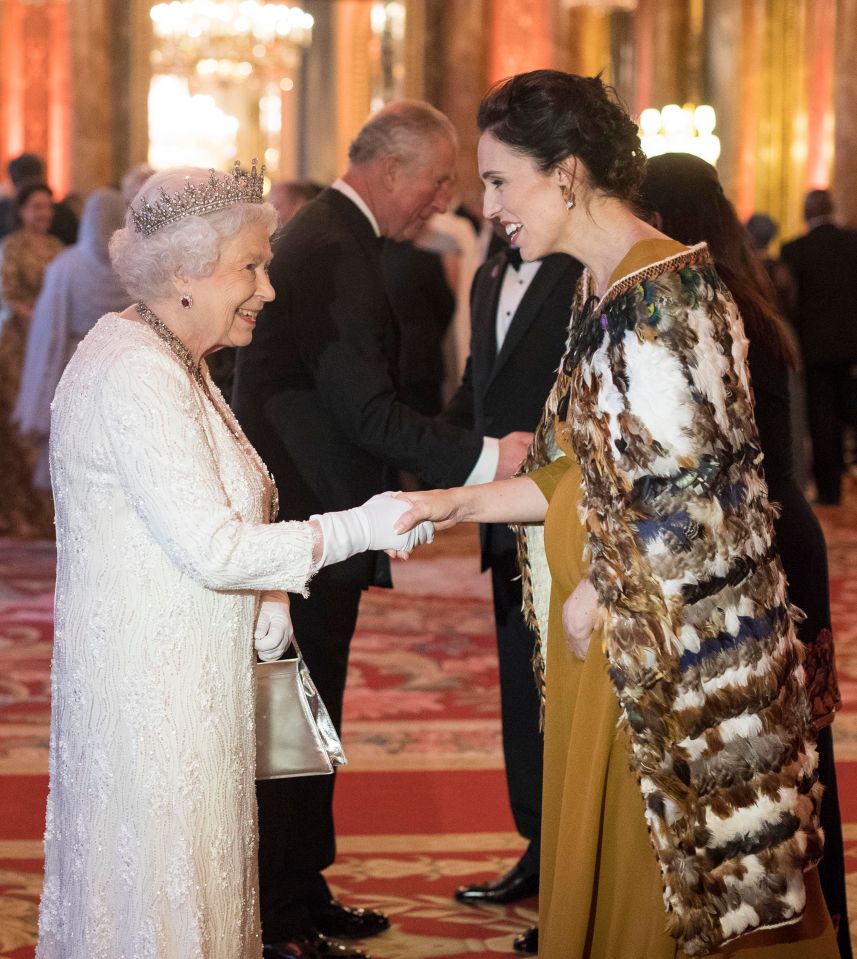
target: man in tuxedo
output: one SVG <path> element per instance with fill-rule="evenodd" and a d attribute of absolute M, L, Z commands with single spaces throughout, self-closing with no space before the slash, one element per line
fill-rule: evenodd
<path fill-rule="evenodd" d="M 393 485 L 398 470 L 410 470 L 432 486 L 461 485 L 490 458 L 498 477 L 511 476 L 524 454 L 528 437 L 517 433 L 499 440 L 420 415 L 396 398 L 399 332 L 384 290 L 381 262 L 381 238 L 407 239 L 435 211 L 444 211 L 456 157 L 456 134 L 448 119 L 429 105 L 414 100 L 388 104 L 365 123 L 350 147 L 348 172 L 298 213 L 276 244 L 270 275 L 278 298 L 262 312 L 253 343 L 238 353 L 232 403 L 245 432 L 272 471 L 281 494 L 281 518 L 292 519 L 350 507 Z M 364 956 L 324 937 L 365 937 L 384 931 L 389 921 L 379 912 L 349 908 L 334 899 L 321 872 L 336 858 L 332 812 L 333 776 L 258 782 L 260 845 L 260 901 L 266 957 Z M 387 556 L 367 553 L 322 570 L 312 582 L 310 597 L 292 599 L 292 621 L 312 676 L 337 728 L 341 725 L 349 646 L 357 617 L 361 591 L 371 585 L 391 586 Z"/>
<path fill-rule="evenodd" d="M 813 190 L 806 196 L 804 212 L 808 233 L 783 246 L 780 255 L 792 275 L 796 285 L 796 302 L 792 319 L 800 342 L 805 366 L 807 409 L 813 456 L 813 471 L 819 504 L 836 505 L 840 502 L 843 465 L 843 428 L 845 424 L 857 425 L 852 368 L 857 362 L 857 232 L 835 226 L 833 206 L 829 191 Z"/>
<path fill-rule="evenodd" d="M 540 261 L 522 263 L 518 249 L 509 246 L 485 262 L 475 276 L 471 294 L 472 337 L 471 351 L 460 387 L 443 414 L 447 422 L 480 432 L 535 430 L 563 354 L 574 291 L 582 266 L 566 254 L 553 254 Z M 519 861 L 506 874 L 492 881 L 460 887 L 454 894 L 458 901 L 476 905 L 509 903 L 538 894 L 542 782 L 542 738 L 539 728 L 540 706 L 531 664 L 535 636 L 524 621 L 515 536 L 505 524 L 489 524 L 480 528 L 482 568 L 491 570 L 500 676 L 502 730 L 509 799 L 516 827 L 529 844 Z M 517 951 L 535 952 L 536 931 L 532 929 L 514 942 Z"/>

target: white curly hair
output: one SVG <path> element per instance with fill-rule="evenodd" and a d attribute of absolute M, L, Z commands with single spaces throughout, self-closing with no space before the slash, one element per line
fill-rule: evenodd
<path fill-rule="evenodd" d="M 139 300 L 167 298 L 175 292 L 173 282 L 177 272 L 192 277 L 210 276 L 216 267 L 225 241 L 234 237 L 250 224 L 263 223 L 272 235 L 277 225 L 277 211 L 268 203 L 242 203 L 205 215 L 188 217 L 164 227 L 147 237 L 137 231 L 133 222 L 130 207 L 126 215 L 125 226 L 114 233 L 109 244 L 110 257 L 115 271 L 131 297 Z M 182 189 L 187 181 L 193 184 L 207 182 L 210 176 L 210 170 L 193 167 L 175 167 L 155 173 L 141 187 L 130 204 L 135 209 L 144 198 L 151 202 L 160 196 L 161 187 L 169 195 Z M 227 174 L 215 174 L 227 180 Z"/>

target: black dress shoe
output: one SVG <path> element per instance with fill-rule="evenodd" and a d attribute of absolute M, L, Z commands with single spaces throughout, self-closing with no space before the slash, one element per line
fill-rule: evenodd
<path fill-rule="evenodd" d="M 519 863 L 498 879 L 488 882 L 461 886 L 454 893 L 455 900 L 462 903 L 472 905 L 497 904 L 506 904 L 537 896 L 539 888 L 539 874 L 527 873 Z"/>
<path fill-rule="evenodd" d="M 265 944 L 263 948 L 263 959 L 329 959 L 334 956 L 340 959 L 371 959 L 368 953 L 358 948 L 346 945 L 319 933 L 313 934 L 271 944 Z"/>
<path fill-rule="evenodd" d="M 329 903 L 320 909 L 314 910 L 312 916 L 315 927 L 322 933 L 339 938 L 365 938 L 377 935 L 390 927 L 389 919 L 383 913 L 368 909 L 347 906 L 333 898 Z"/>
<path fill-rule="evenodd" d="M 368 953 L 359 948 L 342 943 L 323 934 L 319 933 L 314 937 L 313 941 L 316 951 L 315 955 L 322 957 L 340 957 L 340 959 L 371 959 Z"/>
<path fill-rule="evenodd" d="M 538 927 L 531 927 L 524 932 L 518 935 L 513 941 L 513 947 L 516 952 L 524 954 L 538 955 Z"/>

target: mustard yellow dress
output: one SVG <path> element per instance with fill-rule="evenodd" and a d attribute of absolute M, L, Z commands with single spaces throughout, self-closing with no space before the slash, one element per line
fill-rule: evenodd
<path fill-rule="evenodd" d="M 630 768 L 625 731 L 619 727 L 620 709 L 607 672 L 607 662 L 596 634 L 584 662 L 567 650 L 562 627 L 562 605 L 584 574 L 583 553 L 585 533 L 577 514 L 581 496 L 581 473 L 569 449 L 564 457 L 530 475 L 549 501 L 545 524 L 545 550 L 552 577 L 546 679 L 545 753 L 540 888 L 539 948 L 540 959 L 680 959 L 684 954 L 679 944 L 665 932 L 665 910 L 658 866 L 646 829 L 642 796 Z M 743 959 L 839 959 L 835 936 L 820 890 L 816 869 L 806 875 L 807 907 L 800 923 L 741 937 L 715 954 Z M 636 246 L 615 272 L 616 279 L 680 249 L 677 244 L 647 241 Z"/>

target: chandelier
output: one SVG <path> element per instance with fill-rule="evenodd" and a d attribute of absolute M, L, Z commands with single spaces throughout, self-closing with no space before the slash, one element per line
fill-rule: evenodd
<path fill-rule="evenodd" d="M 697 106 L 686 104 L 682 107 L 676 104 L 668 104 L 661 109 L 647 108 L 641 112 L 639 120 L 640 139 L 643 152 L 649 157 L 671 152 L 693 154 L 715 166 L 721 151 L 720 138 L 713 133 L 716 123 L 716 115 L 712 106 L 704 104 Z"/>
<path fill-rule="evenodd" d="M 157 43 L 153 55 L 154 65 L 159 72 L 232 80 L 246 79 L 254 74 L 264 77 L 282 76 L 297 68 L 299 49 L 310 45 L 314 18 L 296 5 L 256 0 L 172 0 L 172 2 L 154 4 L 150 13 Z"/>

